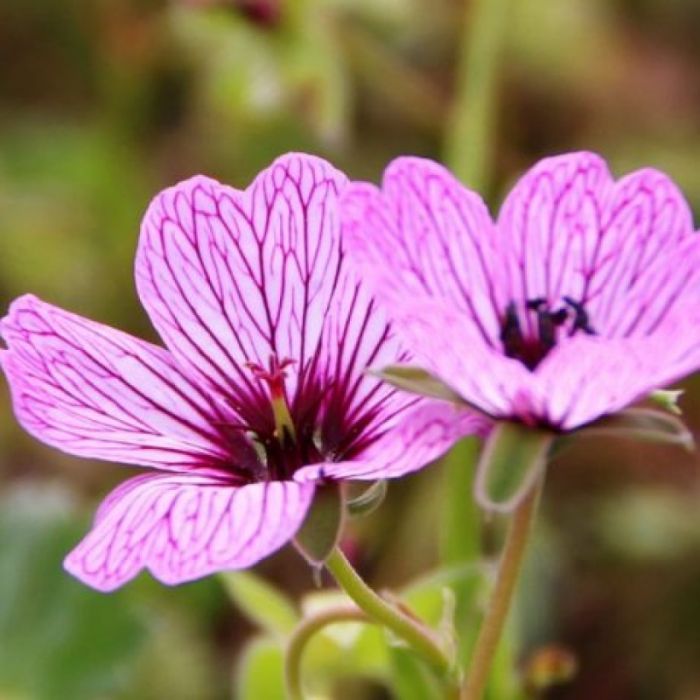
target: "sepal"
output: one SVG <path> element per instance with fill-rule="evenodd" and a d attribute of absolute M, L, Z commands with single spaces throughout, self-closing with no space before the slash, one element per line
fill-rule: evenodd
<path fill-rule="evenodd" d="M 658 390 L 653 392 L 649 396 L 649 400 L 659 407 L 675 415 L 681 415 L 682 411 L 678 403 L 685 390 Z"/>
<path fill-rule="evenodd" d="M 321 567 L 338 543 L 343 531 L 345 516 L 345 495 L 343 482 L 331 481 L 318 485 L 314 498 L 303 523 L 294 540 L 295 547 L 313 567 Z"/>
<path fill-rule="evenodd" d="M 466 403 L 457 392 L 452 389 L 441 380 L 420 367 L 404 364 L 393 364 L 378 370 L 368 369 L 368 373 L 399 389 L 407 392 L 460 404 L 465 405 Z"/>
<path fill-rule="evenodd" d="M 365 488 L 360 494 L 347 500 L 346 505 L 348 514 L 352 517 L 364 516 L 369 514 L 378 508 L 383 502 L 387 492 L 387 480 L 382 479 L 372 483 L 369 487 Z"/>
<path fill-rule="evenodd" d="M 590 435 L 620 437 L 665 444 L 673 444 L 683 447 L 689 451 L 693 450 L 695 446 L 693 435 L 678 417 L 667 412 L 649 408 L 630 408 L 612 415 L 604 417 L 576 431 L 575 435 L 580 436 Z"/>
<path fill-rule="evenodd" d="M 529 428 L 521 424 L 512 422 L 498 422 L 486 440 L 477 468 L 474 490 L 476 500 L 484 510 L 506 513 L 513 511 L 530 491 L 535 482 L 544 472 L 550 448 L 555 436 L 553 432 Z"/>

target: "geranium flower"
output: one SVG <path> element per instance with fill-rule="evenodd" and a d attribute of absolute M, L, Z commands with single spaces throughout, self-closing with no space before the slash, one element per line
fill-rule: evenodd
<path fill-rule="evenodd" d="M 600 156 L 583 152 L 544 159 L 527 172 L 508 195 L 495 222 L 478 195 L 463 186 L 441 165 L 418 158 L 399 158 L 387 168 L 381 190 L 371 184 L 353 183 L 343 195 L 344 231 L 348 253 L 390 315 L 394 328 L 415 354 L 415 362 L 454 390 L 462 399 L 498 421 L 515 421 L 560 432 L 570 431 L 622 408 L 700 367 L 700 238 L 694 231 L 689 208 L 676 186 L 662 173 L 652 169 L 638 170 L 615 182 Z"/>
<path fill-rule="evenodd" d="M 441 454 L 459 435 L 483 428 L 483 422 L 470 413 L 396 392 L 363 371 L 369 365 L 391 363 L 405 356 L 382 316 L 346 264 L 339 237 L 338 192 L 346 185 L 344 176 L 321 159 L 289 154 L 261 173 L 247 190 L 239 191 L 200 176 L 158 194 L 145 215 L 136 262 L 137 287 L 142 302 L 168 349 L 163 348 L 67 312 L 27 295 L 15 301 L 0 328 L 8 349 L 1 354 L 18 420 L 37 438 L 70 454 L 148 467 L 149 471 L 123 483 L 102 502 L 91 531 L 65 561 L 66 569 L 84 582 L 103 591 L 114 589 L 147 567 L 160 581 L 175 585 L 216 571 L 250 566 L 294 537 L 307 514 L 318 480 L 389 478 L 417 469 Z"/>

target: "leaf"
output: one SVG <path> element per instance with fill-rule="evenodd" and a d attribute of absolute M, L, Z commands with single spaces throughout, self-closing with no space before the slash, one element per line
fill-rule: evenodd
<path fill-rule="evenodd" d="M 314 566 L 321 566 L 326 560 L 338 543 L 343 530 L 345 509 L 343 488 L 342 484 L 335 482 L 329 482 L 318 487 L 313 501 L 305 520 L 294 541 L 297 548 L 307 561 Z"/>
<path fill-rule="evenodd" d="M 547 456 L 554 437 L 554 433 L 528 427 L 521 424 L 508 422 L 498 422 L 488 437 L 478 464 L 475 482 L 475 498 L 484 509 L 508 513 L 516 508 L 546 467 Z"/>
<path fill-rule="evenodd" d="M 398 699 L 405 700 L 439 700 L 444 697 L 444 691 L 436 681 L 434 674 L 429 673 L 424 663 L 409 650 L 394 645 L 389 651 L 392 675 L 392 687 Z"/>
<path fill-rule="evenodd" d="M 405 391 L 464 405 L 466 404 L 459 394 L 453 390 L 443 382 L 425 370 L 414 366 L 397 364 L 388 366 L 380 370 L 368 370 L 369 373 L 398 388 Z"/>
<path fill-rule="evenodd" d="M 284 637 L 291 632 L 298 622 L 299 617 L 294 605 L 284 593 L 261 577 L 250 571 L 223 572 L 219 576 L 229 596 L 247 617 L 265 632 L 277 637 Z"/>
<path fill-rule="evenodd" d="M 108 596 L 93 591 L 74 580 L 62 568 L 62 558 L 79 538 L 84 524 L 72 516 L 68 494 L 58 489 L 32 484 L 6 493 L 0 502 L 0 638 L 0 696 L 7 694 L 39 700 L 66 698 L 85 700 L 114 695 L 128 678 L 131 665 L 143 648 L 147 631 L 147 621 L 139 614 L 130 590 L 126 589 Z"/>
<path fill-rule="evenodd" d="M 692 434 L 680 419 L 666 412 L 647 408 L 630 408 L 599 420 L 586 426 L 573 434 L 577 436 L 596 435 L 627 438 L 659 443 L 679 445 L 691 452 L 695 445 Z"/>
<path fill-rule="evenodd" d="M 238 700 L 286 700 L 286 693 L 284 681 L 284 656 L 282 648 L 278 642 L 267 638 L 259 637 L 250 642 L 241 655 L 234 678 L 234 691 L 232 697 Z"/>

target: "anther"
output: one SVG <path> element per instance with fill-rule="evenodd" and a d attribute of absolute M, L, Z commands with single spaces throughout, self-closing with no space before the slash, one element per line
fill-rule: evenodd
<path fill-rule="evenodd" d="M 596 335 L 596 331 L 591 327 L 588 314 L 582 303 L 576 301 L 570 297 L 564 295 L 563 300 L 574 312 L 574 320 L 569 335 L 573 336 L 578 329 L 589 335 Z"/>

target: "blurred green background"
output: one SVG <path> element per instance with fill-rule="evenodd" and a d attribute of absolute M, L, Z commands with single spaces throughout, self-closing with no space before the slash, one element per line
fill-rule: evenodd
<path fill-rule="evenodd" d="M 132 264 L 140 218 L 150 197 L 161 188 L 199 171 L 241 187 L 276 155 L 292 149 L 323 154 L 353 177 L 378 179 L 384 164 L 397 154 L 414 153 L 456 162 L 457 119 L 470 112 L 458 72 L 475 7 L 459 0 L 1 0 L 0 11 L 0 301 L 3 309 L 14 296 L 30 291 L 77 312 L 155 339 L 133 289 Z M 279 697 L 264 654 L 270 652 L 216 578 L 169 590 L 144 576 L 112 596 L 103 596 L 81 586 L 61 571 L 61 558 L 85 530 L 100 496 L 130 470 L 71 458 L 37 444 L 17 428 L 3 390 L 0 426 L 0 700 L 198 699 Z M 520 658 L 524 660 L 542 645 L 556 643 L 577 656 L 579 675 L 545 697 L 570 700 L 700 699 L 700 484 L 697 460 L 672 449 L 600 441 L 576 447 L 553 465 L 520 605 Z M 649 164 L 667 170 L 684 190 L 696 212 L 700 209 L 700 3 L 693 0 L 514 0 L 508 4 L 491 133 L 493 146 L 485 194 L 495 206 L 518 173 L 540 155 L 585 148 L 603 152 L 617 173 Z M 383 508 L 351 528 L 348 545 L 361 571 L 378 586 L 399 586 L 436 564 L 442 472 L 438 466 L 392 486 Z M 259 571 L 297 599 L 313 589 L 312 574 L 293 551 L 286 550 L 263 564 Z M 387 698 L 377 683 L 338 682 L 334 698 Z M 682 404 L 693 430 L 700 428 L 700 385 L 692 381 Z M 256 676 L 248 687 L 236 668 Z M 357 664 L 371 678 L 373 660 Z"/>

